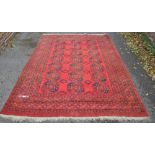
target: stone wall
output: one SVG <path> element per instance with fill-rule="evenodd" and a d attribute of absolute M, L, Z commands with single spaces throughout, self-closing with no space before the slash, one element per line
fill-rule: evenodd
<path fill-rule="evenodd" d="M 4 49 L 7 45 L 10 39 L 12 39 L 15 34 L 15 32 L 0 32 L 0 51 Z"/>

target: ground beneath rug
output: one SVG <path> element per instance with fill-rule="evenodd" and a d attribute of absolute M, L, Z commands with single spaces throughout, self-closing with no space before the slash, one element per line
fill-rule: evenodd
<path fill-rule="evenodd" d="M 43 35 L 40 40 L 33 54 L 21 74 L 10 96 L 1 112 L 2 115 L 34 117 L 69 118 L 83 118 L 90 117 L 88 118 L 107 117 L 134 117 L 136 118 L 148 116 L 141 99 L 137 92 L 129 74 L 109 36 L 105 35 Z"/>

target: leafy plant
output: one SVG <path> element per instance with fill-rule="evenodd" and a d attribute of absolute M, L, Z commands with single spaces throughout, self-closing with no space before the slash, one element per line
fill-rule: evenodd
<path fill-rule="evenodd" d="M 145 33 L 141 32 L 140 33 L 136 32 L 130 32 L 132 33 L 126 32 L 122 32 L 124 33 L 121 33 L 126 40 L 128 46 L 135 55 L 137 55 L 143 67 L 146 71 L 150 77 L 152 77 L 153 80 L 155 80 L 155 48 L 151 41 L 150 40 L 146 35 Z"/>

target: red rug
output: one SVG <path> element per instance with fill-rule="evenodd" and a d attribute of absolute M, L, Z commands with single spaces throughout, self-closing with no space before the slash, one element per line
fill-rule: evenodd
<path fill-rule="evenodd" d="M 43 117 L 91 117 L 114 116 L 137 117 L 144 117 L 148 116 L 141 99 L 137 92 L 135 87 L 119 55 L 110 38 L 106 35 L 43 35 L 40 40 L 34 52 L 29 61 L 23 70 L 20 77 L 15 86 L 7 102 L 1 112 L 0 114 L 20 116 Z"/>

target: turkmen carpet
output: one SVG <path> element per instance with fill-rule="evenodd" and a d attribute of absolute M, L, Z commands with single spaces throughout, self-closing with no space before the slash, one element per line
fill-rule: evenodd
<path fill-rule="evenodd" d="M 148 116 L 141 99 L 133 83 L 129 74 L 109 36 L 105 35 L 43 35 L 40 40 L 33 54 L 21 74 L 10 96 L 2 110 L 0 115 L 23 116 L 28 117 L 61 118 L 95 118 L 114 117 L 143 118 Z"/>

